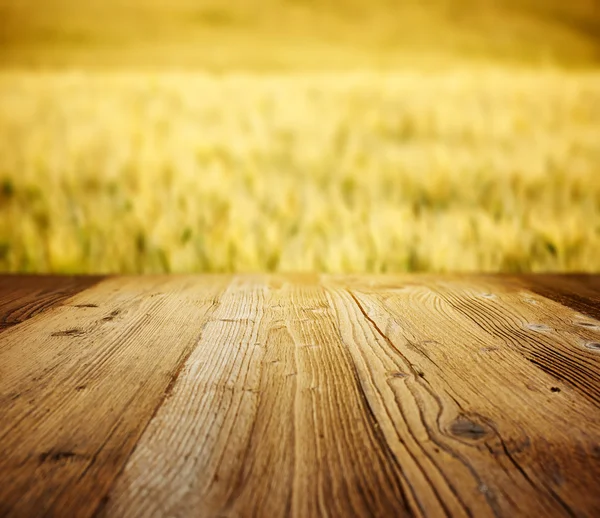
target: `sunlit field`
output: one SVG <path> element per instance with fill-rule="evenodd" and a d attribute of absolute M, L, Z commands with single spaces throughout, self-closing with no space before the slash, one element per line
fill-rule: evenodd
<path fill-rule="evenodd" d="M 5 72 L 0 75 L 0 265 L 1 271 L 92 272 L 290 271 L 315 270 L 330 272 L 435 271 L 592 271 L 600 268 L 600 73 L 489 68 L 438 72 L 213 74 L 198 72 Z"/>
<path fill-rule="evenodd" d="M 600 271 L 600 11 L 596 0 L 405 0 L 233 0 L 221 3 L 215 0 L 0 0 L 0 272 L 167 272 L 282 271 L 359 272 L 420 271 Z"/>

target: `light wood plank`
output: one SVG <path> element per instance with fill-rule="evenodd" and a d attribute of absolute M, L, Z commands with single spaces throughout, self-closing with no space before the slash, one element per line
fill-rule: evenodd
<path fill-rule="evenodd" d="M 226 277 L 122 277 L 108 280 L 71 298 L 69 306 L 56 307 L 2 333 L 0 341 L 0 516 L 91 516 L 98 508 L 150 419 L 169 391 L 179 369 L 197 342 L 206 320 L 218 305 L 218 296 L 228 281 Z"/>

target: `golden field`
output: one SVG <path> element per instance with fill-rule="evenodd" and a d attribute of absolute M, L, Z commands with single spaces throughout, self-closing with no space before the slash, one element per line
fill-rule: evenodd
<path fill-rule="evenodd" d="M 435 71 L 237 74 L 233 73 L 122 71 L 4 71 L 0 80 L 0 270 L 48 272 L 154 272 L 304 270 L 340 272 L 423 271 L 598 271 L 600 266 L 600 72 L 490 66 Z"/>
<path fill-rule="evenodd" d="M 430 271 L 600 271 L 600 11 L 597 0 L 320 0 L 86 0 L 0 0 L 0 271 L 63 272 L 317 271 L 338 272 Z"/>

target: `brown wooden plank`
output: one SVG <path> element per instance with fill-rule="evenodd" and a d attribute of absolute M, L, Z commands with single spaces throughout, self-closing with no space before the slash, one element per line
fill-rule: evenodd
<path fill-rule="evenodd" d="M 458 290 L 444 290 L 444 282 L 432 280 L 428 285 L 437 291 L 438 295 L 454 308 L 488 332 L 522 353 L 529 362 L 558 380 L 567 383 L 593 402 L 600 402 L 600 366 L 598 362 L 600 347 L 600 322 L 559 303 L 525 289 L 520 277 L 515 285 L 510 278 L 499 277 L 480 277 L 463 285 L 459 279 L 453 286 Z"/>
<path fill-rule="evenodd" d="M 225 295 L 215 321 L 208 324 L 203 339 L 184 368 L 171 397 L 150 424 L 108 499 L 105 516 L 173 515 L 178 516 L 330 515 L 433 516 L 596 516 L 600 509 L 595 483 L 600 475 L 600 419 L 598 405 L 567 382 L 560 382 L 527 360 L 521 347 L 498 335 L 484 323 L 491 318 L 504 322 L 505 328 L 519 327 L 509 306 L 521 304 L 502 299 L 510 293 L 493 294 L 485 280 L 440 283 L 431 278 L 386 278 L 377 282 L 348 278 L 326 280 L 327 292 L 309 282 L 241 281 Z M 476 296 L 502 307 L 506 314 L 483 307 L 476 318 L 453 305 L 454 298 L 469 300 Z M 538 317 L 549 326 L 574 317 L 566 307 L 560 317 L 553 317 L 550 302 L 540 296 Z M 586 359 L 597 366 L 597 355 Z M 520 340 L 537 342 L 526 334 Z M 582 328 L 585 337 L 594 330 Z"/>
<path fill-rule="evenodd" d="M 414 459 L 414 472 L 424 474 L 435 491 L 439 509 L 433 515 L 514 516 L 600 516 L 600 497 L 595 487 L 600 477 L 600 412 L 598 399 L 584 397 L 573 380 L 578 375 L 562 357 L 552 359 L 554 367 L 561 375 L 561 382 L 529 361 L 522 351 L 556 350 L 564 340 L 563 352 L 570 350 L 572 359 L 596 374 L 600 368 L 600 354 L 581 348 L 582 355 L 574 354 L 573 334 L 582 331 L 582 341 L 591 332 L 589 328 L 577 329 L 568 325 L 577 315 L 568 308 L 557 308 L 541 297 L 536 300 L 534 321 L 514 292 L 503 290 L 502 284 L 490 285 L 479 279 L 441 280 L 433 277 L 413 277 L 348 283 L 347 279 L 332 284 L 332 297 L 340 318 L 341 332 L 358 366 L 359 376 L 374 413 L 390 446 L 405 458 Z M 597 390 L 597 377 L 581 382 L 589 384 L 593 395 Z M 421 487 L 416 487 L 420 502 L 427 500 Z M 548 340 L 538 340 L 538 332 L 552 337 Z M 564 326 L 556 331 L 558 321 Z M 400 453 L 408 448 L 410 455 Z"/>
<path fill-rule="evenodd" d="M 53 307 L 61 304 L 76 294 L 94 285 L 104 278 L 103 276 L 72 276 L 0 274 L 0 332 L 9 327 L 16 325 Z"/>
<path fill-rule="evenodd" d="M 411 485 L 382 436 L 357 381 L 354 366 L 334 324 L 334 315 L 323 290 L 315 280 L 294 278 L 292 284 L 273 277 L 269 279 L 244 279 L 231 286 L 175 385 L 170 399 L 159 409 L 111 493 L 105 509 L 105 516 L 391 516 L 412 516 Z"/>
<path fill-rule="evenodd" d="M 282 276 L 114 277 L 33 318 L 0 333 L 0 515 L 131 516 L 544 516 L 600 516 L 600 345 L 600 321 L 530 289 L 527 278 L 503 276 Z M 578 286 L 568 279 L 570 289 L 590 300 L 597 278 Z"/>
<path fill-rule="evenodd" d="M 228 277 L 150 277 L 110 279 L 73 297 L 68 306 L 56 307 L 39 318 L 30 319 L 0 334 L 0 516 L 90 516 L 96 511 L 150 419 L 167 394 L 182 364 L 196 344 L 206 320 L 218 304 L 218 295 L 228 281 Z"/>
<path fill-rule="evenodd" d="M 572 274 L 568 275 L 550 274 L 543 275 L 524 275 L 516 277 L 516 282 L 523 287 L 566 306 L 570 307 L 576 311 L 600 320 L 600 275 L 586 274 Z"/>

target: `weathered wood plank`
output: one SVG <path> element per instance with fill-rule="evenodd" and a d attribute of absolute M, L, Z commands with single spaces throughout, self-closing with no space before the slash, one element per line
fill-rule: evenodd
<path fill-rule="evenodd" d="M 589 274 L 574 274 L 568 275 L 546 274 L 544 275 L 522 275 L 513 279 L 520 285 L 534 292 L 596 319 L 600 319 L 600 276 Z"/>
<path fill-rule="evenodd" d="M 103 276 L 62 276 L 40 275 L 12 275 L 0 274 L 0 331 L 20 323 L 66 301 L 75 294 L 92 286 L 104 278 Z"/>
<path fill-rule="evenodd" d="M 351 359 L 334 325 L 334 314 L 319 283 L 305 278 L 292 283 L 272 278 L 241 281 L 231 286 L 176 383 L 171 396 L 149 426 L 111 494 L 105 510 L 106 516 L 391 516 L 411 516 L 410 485 L 381 434 L 359 386 Z"/>
<path fill-rule="evenodd" d="M 502 285 L 463 279 L 444 281 L 429 277 L 412 277 L 383 281 L 332 282 L 332 297 L 340 318 L 340 329 L 359 369 L 359 377 L 379 423 L 389 443 L 405 458 L 415 459 L 415 466 L 404 462 L 403 469 L 413 468 L 410 480 L 419 481 L 419 472 L 429 480 L 415 490 L 421 502 L 433 503 L 423 490 L 428 484 L 436 491 L 438 508 L 432 515 L 515 516 L 599 516 L 600 499 L 592 488 L 600 476 L 600 401 L 597 397 L 600 355 L 584 348 L 574 338 L 579 332 L 584 340 L 592 331 L 588 328 L 579 329 L 570 321 L 579 317 L 567 307 L 560 310 L 539 296 L 532 307 L 519 299 L 520 294 L 505 290 Z M 527 358 L 544 354 L 560 374 L 560 381 Z M 592 379 L 577 381 L 568 359 L 586 367 Z M 579 382 L 589 387 L 589 398 L 583 396 Z"/>
<path fill-rule="evenodd" d="M 20 322 L 0 333 L 0 515 L 121 516 L 478 516 L 600 516 L 600 320 L 594 318 L 599 277 L 551 277 L 406 275 L 392 276 L 245 275 L 241 276 L 118 277 L 107 279 L 63 302 Z"/>
<path fill-rule="evenodd" d="M 112 278 L 73 297 L 69 306 L 58 307 L 5 331 L 0 338 L 0 516 L 90 516 L 96 511 L 150 419 L 167 394 L 181 366 L 197 342 L 206 319 L 218 305 L 218 296 L 228 279 L 224 277 L 187 278 L 183 277 Z"/>
<path fill-rule="evenodd" d="M 528 290 L 514 289 L 500 277 L 489 281 L 479 278 L 476 284 L 471 281 L 453 283 L 454 289 L 444 289 L 445 283 L 431 283 L 432 289 L 436 290 L 440 297 L 462 314 L 493 335 L 520 352 L 533 365 L 547 373 L 557 380 L 566 383 L 596 404 L 600 403 L 600 321 L 596 320 Z"/>

